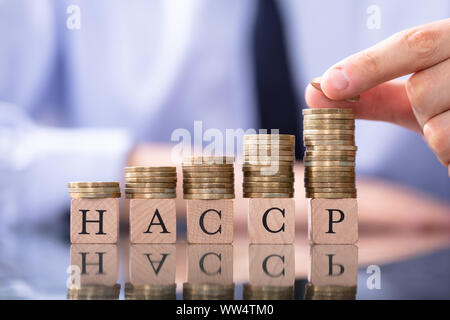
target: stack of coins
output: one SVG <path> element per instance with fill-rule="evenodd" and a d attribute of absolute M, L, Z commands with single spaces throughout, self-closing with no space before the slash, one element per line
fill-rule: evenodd
<path fill-rule="evenodd" d="M 188 158 L 183 160 L 183 185 L 184 199 L 195 200 L 208 200 L 231 199 L 235 199 L 234 184 L 234 157 L 222 157 L 198 157 Z"/>
<path fill-rule="evenodd" d="M 176 300 L 176 284 L 166 285 L 145 285 L 135 286 L 130 283 L 126 283 L 125 288 L 125 299 L 128 300 Z"/>
<path fill-rule="evenodd" d="M 234 284 L 227 285 L 219 284 L 193 284 L 187 282 L 183 284 L 183 299 L 188 300 L 234 300 Z"/>
<path fill-rule="evenodd" d="M 256 286 L 246 283 L 244 284 L 243 299 L 246 300 L 292 300 L 294 295 L 294 286 Z"/>
<path fill-rule="evenodd" d="M 244 143 L 243 188 L 244 198 L 292 198 L 294 195 L 294 170 L 293 168 L 295 160 L 295 136 L 283 134 L 252 134 L 244 136 Z"/>
<path fill-rule="evenodd" d="M 357 290 L 356 286 L 316 286 L 309 283 L 306 286 L 305 300 L 355 300 L 356 296 Z"/>
<path fill-rule="evenodd" d="M 346 108 L 329 108 L 325 109 L 309 109 L 303 110 L 304 124 L 303 130 L 305 147 L 306 149 L 304 157 L 306 198 L 325 198 L 329 199 L 352 198 L 356 198 L 355 175 L 355 164 L 356 150 L 354 133 L 355 129 L 355 123 L 353 110 Z"/>
<path fill-rule="evenodd" d="M 120 290 L 120 284 L 116 284 L 114 286 L 94 285 L 86 285 L 79 288 L 69 288 L 67 295 L 67 300 L 115 300 L 119 298 Z"/>
<path fill-rule="evenodd" d="M 69 194 L 71 198 L 76 199 L 90 199 L 113 198 L 120 198 L 121 196 L 120 187 L 119 182 L 69 182 L 68 184 Z"/>
<path fill-rule="evenodd" d="M 126 198 L 131 199 L 167 199 L 176 198 L 176 188 L 177 178 L 176 167 L 125 167 L 126 184 L 125 187 Z"/>

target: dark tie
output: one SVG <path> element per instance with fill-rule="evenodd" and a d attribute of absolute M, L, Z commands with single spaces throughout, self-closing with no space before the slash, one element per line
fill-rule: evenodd
<path fill-rule="evenodd" d="M 300 111 L 301 107 L 294 90 L 287 57 L 284 37 L 280 14 L 274 0 L 257 0 L 257 10 L 255 23 L 253 48 L 255 68 L 255 77 L 257 92 L 257 101 L 260 112 L 260 128 L 265 129 L 279 129 L 280 133 L 291 134 L 295 134 L 296 138 L 296 159 L 303 159 L 302 122 L 301 113 Z"/>

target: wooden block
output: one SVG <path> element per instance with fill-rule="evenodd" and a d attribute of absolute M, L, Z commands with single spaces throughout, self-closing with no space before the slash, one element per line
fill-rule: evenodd
<path fill-rule="evenodd" d="M 119 227 L 119 204 L 118 199 L 112 198 L 107 198 L 105 199 L 72 199 L 71 203 L 70 220 L 70 237 L 72 243 L 118 243 Z"/>
<path fill-rule="evenodd" d="M 176 268 L 176 244 L 132 244 L 130 248 L 130 283 L 135 286 L 146 285 L 157 285 L 159 286 L 175 284 Z"/>
<path fill-rule="evenodd" d="M 130 239 L 131 243 L 176 243 L 176 199 L 132 199 L 130 202 Z"/>
<path fill-rule="evenodd" d="M 229 199 L 222 200 L 187 200 L 187 221 L 188 243 L 202 243 L 207 244 L 220 243 L 224 244 L 233 242 L 233 232 L 234 228 L 233 221 L 234 201 Z"/>
<path fill-rule="evenodd" d="M 316 286 L 357 286 L 358 268 L 358 247 L 354 245 L 312 245 L 310 249 L 308 275 L 309 282 Z"/>
<path fill-rule="evenodd" d="M 293 243 L 295 238 L 295 200 L 287 198 L 261 199 L 249 199 L 249 220 L 248 225 L 250 241 L 251 243 L 284 244 Z"/>
<path fill-rule="evenodd" d="M 111 286 L 115 285 L 118 279 L 119 262 L 118 257 L 118 246 L 114 244 L 73 244 L 70 248 L 70 264 L 72 268 L 72 282 L 76 282 L 76 274 L 80 274 L 80 281 L 79 285 L 83 286 L 92 285 L 98 285 Z"/>
<path fill-rule="evenodd" d="M 309 199 L 308 218 L 309 240 L 316 244 L 353 244 L 357 242 L 358 238 L 358 227 L 357 204 L 357 199 Z"/>
<path fill-rule="evenodd" d="M 249 284 L 257 286 L 293 286 L 295 281 L 295 259 L 294 246 L 291 244 L 285 245 L 281 244 L 277 245 L 251 244 L 249 247 Z"/>
<path fill-rule="evenodd" d="M 229 285 L 233 283 L 233 245 L 214 245 L 194 244 L 192 245 L 188 245 L 187 250 L 188 263 L 187 282 L 193 284 L 216 284 Z"/>

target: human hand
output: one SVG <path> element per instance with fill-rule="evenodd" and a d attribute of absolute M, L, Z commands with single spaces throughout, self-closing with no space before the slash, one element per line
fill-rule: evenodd
<path fill-rule="evenodd" d="M 357 118 L 363 119 L 388 121 L 416 131 L 424 135 L 425 139 L 443 165 L 448 167 L 450 176 L 450 18 L 399 32 L 372 47 L 348 57 L 328 69 L 321 78 L 321 88 L 324 94 L 308 85 L 304 96 L 309 107 L 319 108 L 352 106 Z M 361 99 L 357 102 L 352 103 L 340 101 L 360 95 Z M 413 73 L 407 81 L 390 80 Z"/>

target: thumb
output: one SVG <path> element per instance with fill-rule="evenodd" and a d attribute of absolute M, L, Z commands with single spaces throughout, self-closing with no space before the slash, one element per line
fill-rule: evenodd
<path fill-rule="evenodd" d="M 376 86 L 361 94 L 359 102 L 348 102 L 331 100 L 324 95 L 324 93 L 314 88 L 309 84 L 306 89 L 305 94 L 305 99 L 308 106 L 312 108 L 338 108 L 349 107 L 354 110 L 356 118 L 361 119 L 373 120 L 390 122 L 418 132 L 422 134 L 422 129 L 416 119 L 407 96 L 405 85 L 405 81 L 393 80 Z"/>

